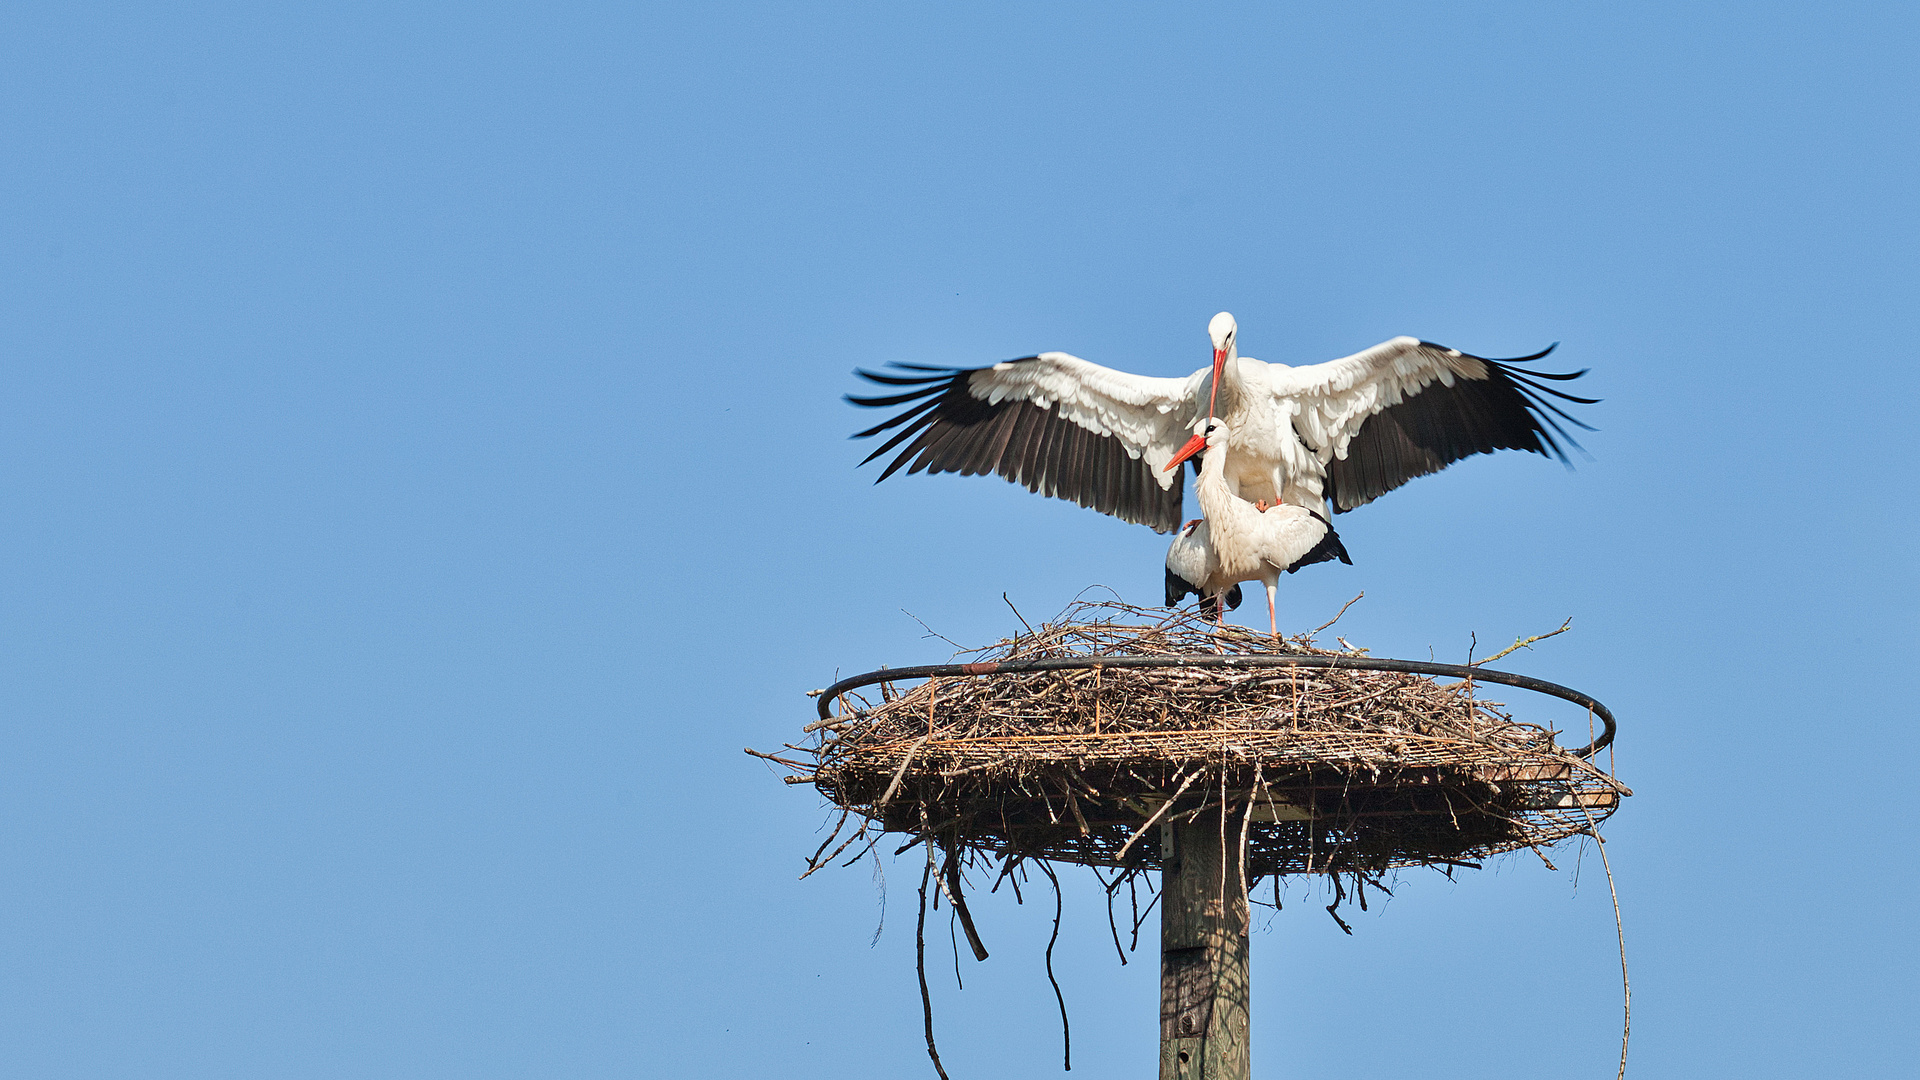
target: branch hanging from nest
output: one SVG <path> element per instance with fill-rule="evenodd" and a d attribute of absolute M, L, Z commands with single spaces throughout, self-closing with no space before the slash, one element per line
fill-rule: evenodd
<path fill-rule="evenodd" d="M 923 1006 L 924 1027 L 927 1050 L 934 1067 L 941 1080 L 949 1080 L 941 1062 L 935 1043 L 931 1002 L 925 971 L 925 949 L 924 930 L 928 896 L 927 887 L 933 868 L 931 848 L 929 847 L 927 860 L 919 888 L 919 911 L 916 929 L 916 962 L 920 993 Z"/>
<path fill-rule="evenodd" d="M 1052 961 L 1053 949 L 1058 937 L 1063 908 L 1061 891 L 1057 877 L 1049 864 L 1043 862 L 1039 864 L 1051 883 L 1056 897 L 1056 910 L 1053 923 L 1053 929 L 1046 948 L 1045 957 L 1046 971 L 1058 1003 L 1062 1021 L 1063 1047 L 1063 1071 L 1071 1071 L 1071 1053 L 1070 1028 L 1063 994 L 1053 970 Z"/>
<path fill-rule="evenodd" d="M 954 912 L 957 916 L 977 961 L 983 962 L 988 959 L 989 954 L 981 940 L 963 897 L 959 867 L 959 847 L 947 847 L 943 872 L 943 889 Z"/>
<path fill-rule="evenodd" d="M 1607 880 L 1615 918 L 1623 989 L 1623 1030 L 1617 1080 L 1623 1080 L 1629 1048 L 1631 1024 L 1631 989 L 1625 949 L 1624 930 L 1617 890 L 1605 848 L 1605 838 L 1599 833 L 1597 825 L 1588 813 L 1588 831 L 1595 841 Z"/>

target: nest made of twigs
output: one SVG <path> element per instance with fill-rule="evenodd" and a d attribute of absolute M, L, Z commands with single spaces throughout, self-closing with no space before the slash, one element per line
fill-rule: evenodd
<path fill-rule="evenodd" d="M 1160 865 L 1159 822 L 1218 817 L 1241 838 L 1250 881 L 1274 874 L 1378 872 L 1411 865 L 1473 865 L 1482 857 L 1522 847 L 1540 848 L 1595 828 L 1628 792 L 1597 765 L 1559 746 L 1551 729 L 1514 720 L 1501 703 L 1480 697 L 1486 685 L 1377 670 L 1171 668 L 1102 668 L 933 679 L 902 691 L 882 682 L 877 701 L 846 694 L 839 715 L 812 726 L 818 741 L 797 749 L 809 760 L 775 757 L 861 824 L 853 840 L 875 829 L 924 836 L 963 861 L 1054 860 L 1135 871 Z M 1357 656 L 1318 647 L 1309 634 L 1283 639 L 1213 624 L 1193 614 L 1150 611 L 1116 603 L 1079 603 L 1052 623 L 970 654 L 981 662 L 1072 656 L 1216 656 L 1223 652 Z M 832 861 L 830 837 L 812 863 Z"/>

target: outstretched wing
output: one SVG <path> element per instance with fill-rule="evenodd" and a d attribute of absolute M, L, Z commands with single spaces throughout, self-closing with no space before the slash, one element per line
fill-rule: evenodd
<path fill-rule="evenodd" d="M 1418 476 L 1433 473 L 1462 458 L 1501 449 L 1524 450 L 1567 461 L 1564 445 L 1579 449 L 1560 421 L 1593 430 L 1548 399 L 1591 405 L 1597 400 L 1571 396 L 1535 380 L 1568 381 L 1587 372 L 1547 373 L 1514 367 L 1546 356 L 1554 346 L 1530 356 L 1494 361 L 1403 335 L 1341 360 L 1295 368 L 1272 368 L 1273 393 L 1296 404 L 1293 421 L 1298 434 L 1327 463 L 1328 496 L 1342 513 L 1364 504 Z"/>
<path fill-rule="evenodd" d="M 880 408 L 908 404 L 904 411 L 854 437 L 865 438 L 899 427 L 862 465 L 906 444 L 882 472 L 881 481 L 904 467 L 910 472 L 978 474 L 995 473 L 1040 494 L 1061 498 L 1166 533 L 1180 525 L 1182 475 L 1164 468 L 1189 435 L 1204 402 L 1207 368 L 1187 378 L 1151 378 L 1115 371 L 1061 352 L 1050 352 L 971 370 L 893 364 L 899 372 L 857 372 L 874 383 L 907 389 L 893 395 L 846 398 L 855 405 Z"/>

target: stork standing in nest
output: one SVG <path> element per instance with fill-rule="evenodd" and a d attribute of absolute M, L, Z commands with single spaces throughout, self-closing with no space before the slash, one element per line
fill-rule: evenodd
<path fill-rule="evenodd" d="M 1202 597 L 1203 611 L 1210 601 L 1216 620 L 1224 622 L 1224 603 L 1239 582 L 1259 580 L 1266 586 L 1272 635 L 1279 639 L 1275 606 L 1278 576 L 1314 563 L 1336 559 L 1352 562 L 1328 520 L 1313 509 L 1289 503 L 1250 502 L 1234 493 L 1227 480 L 1233 453 L 1233 430 L 1227 422 L 1216 418 L 1206 422 L 1203 433 L 1194 435 L 1165 468 L 1170 469 L 1205 449 L 1195 490 L 1205 519 L 1197 528 L 1183 533 L 1169 553 L 1169 577 L 1173 576 L 1176 551 L 1185 562 L 1193 559 L 1183 548 L 1206 546 L 1199 560 L 1201 580 L 1185 579 Z"/>

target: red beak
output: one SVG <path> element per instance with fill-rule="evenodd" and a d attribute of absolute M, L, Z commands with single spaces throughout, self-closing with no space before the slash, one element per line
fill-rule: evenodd
<path fill-rule="evenodd" d="M 1227 350 L 1217 348 L 1214 352 L 1213 367 L 1213 379 L 1209 407 L 1209 419 L 1216 415 L 1217 395 L 1219 386 L 1224 370 L 1227 354 Z"/>
<path fill-rule="evenodd" d="M 1192 456 L 1205 448 L 1207 444 L 1206 438 L 1202 435 L 1196 434 L 1183 446 L 1163 469 L 1163 471 L 1173 470 Z"/>

